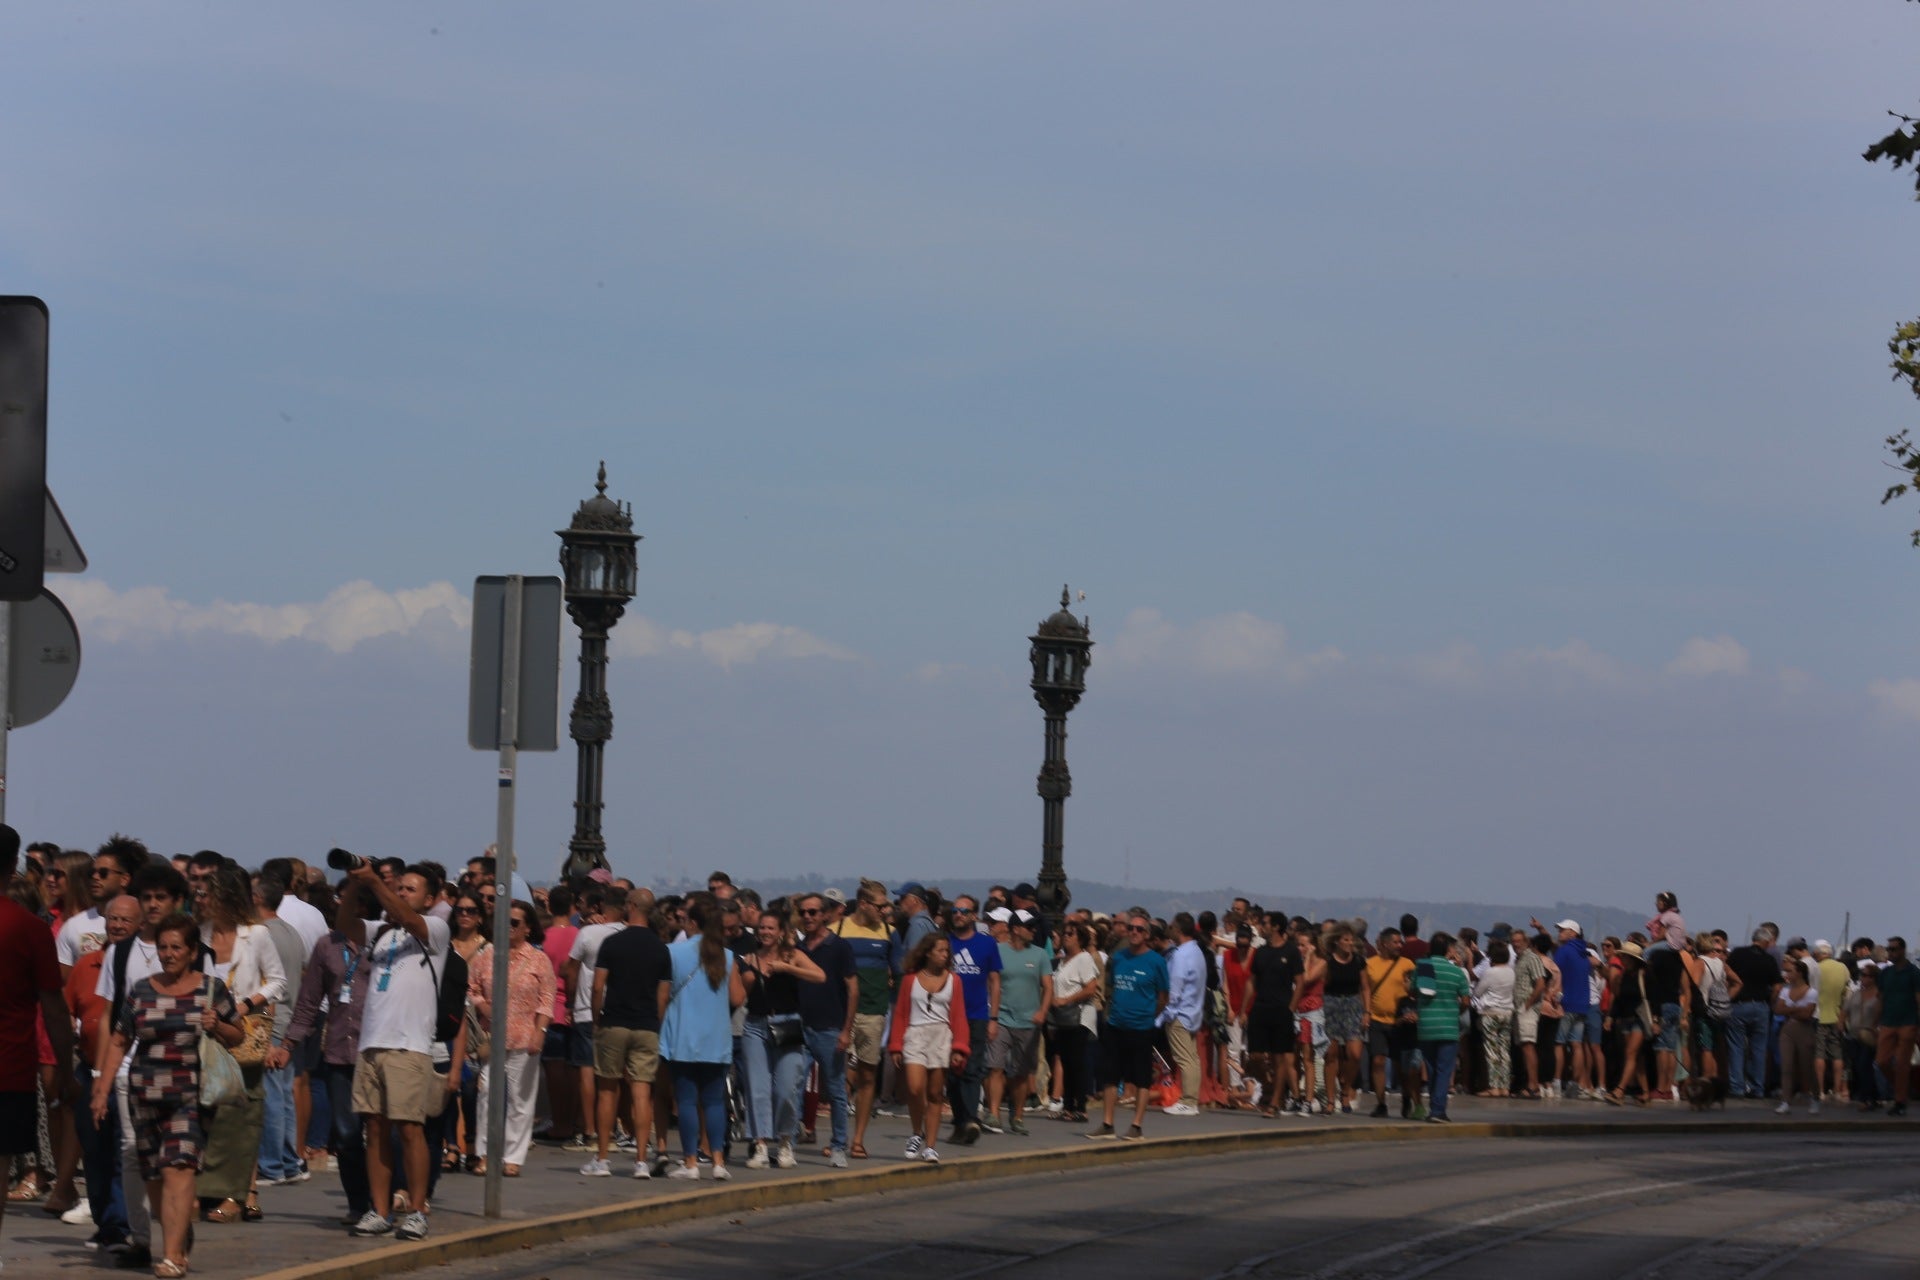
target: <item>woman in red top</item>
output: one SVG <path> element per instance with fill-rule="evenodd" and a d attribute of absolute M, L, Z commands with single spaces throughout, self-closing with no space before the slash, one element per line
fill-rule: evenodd
<path fill-rule="evenodd" d="M 1303 972 L 1296 989 L 1294 1009 L 1298 1019 L 1298 1049 L 1296 1057 L 1304 1088 L 1295 1097 L 1305 1098 L 1301 1111 L 1308 1114 L 1318 1114 L 1321 1109 L 1316 1083 L 1316 1074 L 1324 1080 L 1324 1059 L 1329 1045 L 1324 1025 L 1323 998 L 1327 972 L 1326 959 L 1318 952 L 1314 929 L 1310 926 L 1296 931 L 1295 940 L 1302 957 Z M 1337 1090 L 1328 1090 L 1326 1106 L 1330 1112 L 1337 1103 Z M 1322 1067 L 1317 1073 L 1316 1050 Z"/>
<path fill-rule="evenodd" d="M 1230 1098 L 1244 1090 L 1243 1069 L 1245 1050 L 1244 1016 L 1247 1010 L 1248 980 L 1253 953 L 1251 925 L 1241 923 L 1236 926 L 1234 945 L 1220 952 L 1222 982 L 1225 988 L 1228 1003 L 1229 1023 L 1225 1057 L 1225 1067 Z"/>
<path fill-rule="evenodd" d="M 940 1160 L 933 1143 L 940 1125 L 946 1070 L 960 1071 L 969 1055 L 970 1045 L 964 998 L 958 979 L 950 970 L 951 946 L 946 934 L 938 931 L 922 939 L 907 958 L 895 1006 L 888 1049 L 906 1085 L 914 1133 L 906 1147 L 905 1158 L 935 1164 Z"/>

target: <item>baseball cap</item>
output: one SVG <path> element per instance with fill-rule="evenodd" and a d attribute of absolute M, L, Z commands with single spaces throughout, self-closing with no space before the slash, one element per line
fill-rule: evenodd
<path fill-rule="evenodd" d="M 1012 923 L 1018 925 L 1031 928 L 1037 922 L 1037 915 L 1024 909 L 1015 909 L 1010 914 Z"/>
<path fill-rule="evenodd" d="M 1831 944 L 1828 940 L 1820 939 L 1813 942 L 1811 949 L 1814 953 L 1831 955 L 1833 949 Z"/>
<path fill-rule="evenodd" d="M 844 892 L 836 887 L 828 887 L 821 892 L 821 896 L 826 900 L 842 906 L 847 902 Z"/>
<path fill-rule="evenodd" d="M 1785 950 L 1802 949 L 1807 949 L 1807 944 L 1806 939 L 1802 936 L 1796 936 L 1789 939 L 1785 944 Z"/>
<path fill-rule="evenodd" d="M 1510 938 L 1514 932 L 1511 925 L 1505 922 L 1496 922 L 1486 931 L 1488 940 Z"/>
<path fill-rule="evenodd" d="M 611 884 L 613 877 L 609 869 L 597 867 L 588 872 L 587 880 L 600 884 Z"/>
<path fill-rule="evenodd" d="M 990 921 L 997 923 L 1005 923 L 1013 919 L 1015 913 L 1006 907 L 995 907 L 985 914 Z M 1022 912 L 1018 914 L 1026 914 Z"/>
<path fill-rule="evenodd" d="M 1034 885 L 1028 882 L 1022 882 L 1010 891 L 1011 895 L 1031 899 L 1037 897 L 1037 891 Z"/>
<path fill-rule="evenodd" d="M 914 896 L 926 901 L 927 895 L 925 888 L 920 882 L 910 881 L 900 887 L 895 896 L 896 901 L 909 896 Z"/>
<path fill-rule="evenodd" d="M 1582 932 L 1580 924 L 1576 921 L 1572 919 L 1563 919 L 1556 924 L 1557 929 L 1574 931 L 1577 935 Z"/>

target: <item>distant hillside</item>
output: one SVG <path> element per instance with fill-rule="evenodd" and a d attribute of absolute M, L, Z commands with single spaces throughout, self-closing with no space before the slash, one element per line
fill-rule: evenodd
<path fill-rule="evenodd" d="M 1092 881 L 1071 881 L 1072 905 L 1109 913 L 1138 905 L 1163 918 L 1182 911 L 1212 910 L 1221 915 L 1234 897 L 1244 896 L 1269 911 L 1279 909 L 1314 920 L 1362 918 L 1372 934 L 1409 912 L 1419 918 L 1422 934 L 1468 925 L 1483 930 L 1497 921 L 1523 927 L 1535 916 L 1550 928 L 1563 917 L 1579 921 L 1588 937 L 1621 936 L 1642 928 L 1650 913 L 1587 903 L 1534 903 L 1428 902 L 1390 896 L 1323 899 L 1294 898 L 1235 887 L 1186 892 L 1126 887 Z M 811 874 L 795 877 L 762 877 L 751 883 L 765 898 L 837 886 L 851 899 L 858 881 Z M 1010 877 L 989 881 L 971 878 L 940 879 L 931 885 L 950 898 L 961 893 L 983 895 L 992 883 L 1013 884 L 1018 879 Z M 656 891 L 681 892 L 705 885 L 655 883 Z M 889 882 L 891 890 L 902 881 Z"/>

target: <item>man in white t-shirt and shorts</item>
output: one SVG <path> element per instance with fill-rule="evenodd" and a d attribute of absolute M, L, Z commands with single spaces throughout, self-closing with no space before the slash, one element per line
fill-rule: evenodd
<path fill-rule="evenodd" d="M 569 958 L 561 975 L 569 995 L 572 1019 L 567 1046 L 567 1063 L 578 1072 L 582 1099 L 594 1099 L 597 1095 L 593 1048 L 594 1032 L 592 989 L 600 948 L 607 938 L 625 929 L 627 895 L 610 885 L 589 890 L 584 900 L 591 906 L 569 952 Z M 583 1134 L 564 1145 L 566 1150 L 590 1150 L 599 1148 L 599 1134 Z M 644 1143 L 645 1135 L 634 1135 L 637 1141 Z"/>
<path fill-rule="evenodd" d="M 438 977 L 444 970 L 451 934 L 445 922 L 426 913 L 432 904 L 431 877 L 410 866 L 389 885 L 366 860 L 350 870 L 335 919 L 340 932 L 362 948 L 361 972 L 338 1001 L 363 1000 L 359 1060 L 352 1082 L 353 1110 L 366 1118 L 366 1151 L 372 1207 L 351 1229 L 354 1235 L 373 1236 L 392 1232 L 400 1240 L 425 1238 L 428 1222 L 416 1204 L 396 1222 L 391 1219 L 393 1178 L 391 1143 L 397 1133 L 408 1187 L 429 1187 L 428 1149 L 423 1125 L 445 1106 L 446 1078 L 435 1073 L 432 1054 L 438 1010 Z M 379 902 L 385 921 L 370 933 L 360 907 L 367 895 Z"/>

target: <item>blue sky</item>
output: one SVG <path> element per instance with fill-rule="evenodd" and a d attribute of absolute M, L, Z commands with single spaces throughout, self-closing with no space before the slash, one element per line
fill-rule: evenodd
<path fill-rule="evenodd" d="M 1399 884 L 1420 895 L 1639 902 L 1666 886 L 1722 924 L 1805 908 L 1893 929 L 1885 889 L 1907 889 L 1902 763 L 1920 744 L 1911 513 L 1878 509 L 1880 437 L 1913 417 L 1885 370 L 1885 334 L 1920 305 L 1896 254 L 1918 217 L 1906 181 L 1857 159 L 1893 107 L 1911 107 L 1917 12 L 1890 1 L 1835 10 L 1798 4 L 1309 6 L 374 6 L 7 10 L 0 283 L 47 299 L 54 318 L 50 477 L 94 567 L 55 586 L 81 619 L 87 666 L 67 708 L 15 739 L 9 812 L 33 833 L 91 843 L 115 826 L 251 857 L 348 843 L 461 853 L 490 834 L 490 763 L 462 747 L 465 595 L 476 573 L 552 572 L 555 538 L 603 456 L 642 533 L 640 593 L 616 643 L 608 832 L 622 870 L 1023 871 L 1037 858 L 1039 719 L 1021 684 L 1025 637 L 1066 579 L 1086 590 L 1099 648 L 1072 742 L 1069 869 L 1328 895 Z M 521 839 L 545 851 L 566 837 L 571 760 L 529 761 Z"/>

